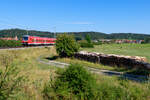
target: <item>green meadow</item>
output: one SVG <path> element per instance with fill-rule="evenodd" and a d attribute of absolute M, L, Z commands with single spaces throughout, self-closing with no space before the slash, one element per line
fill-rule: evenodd
<path fill-rule="evenodd" d="M 101 45 L 96 46 L 93 48 L 82 48 L 81 50 L 92 52 L 97 52 L 107 54 L 113 54 L 122 55 L 133 56 L 137 56 L 146 57 L 149 63 L 150 61 L 150 44 L 103 44 Z"/>

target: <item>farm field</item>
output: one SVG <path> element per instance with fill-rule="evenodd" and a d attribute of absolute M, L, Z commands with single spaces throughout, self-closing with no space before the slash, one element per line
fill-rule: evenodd
<path fill-rule="evenodd" d="M 150 61 L 150 44 L 103 44 L 101 45 L 96 46 L 93 48 L 84 48 L 84 49 L 82 48 L 81 50 L 92 52 L 97 52 L 107 54 L 115 54 L 122 55 L 133 56 L 137 56 L 146 57 L 149 63 Z"/>
<path fill-rule="evenodd" d="M 57 73 L 55 72 L 59 69 L 58 68 L 44 64 L 39 63 L 37 59 L 40 58 L 42 59 L 45 58 L 52 56 L 57 55 L 54 47 L 48 48 L 50 47 L 47 48 L 32 48 L 21 50 L 1 50 L 0 53 L 0 57 L 4 55 L 9 57 L 13 58 L 13 60 L 12 64 L 16 66 L 20 72 L 19 71 L 18 75 L 24 75 L 22 76 L 26 77 L 26 81 L 21 85 L 20 90 L 16 91 L 15 96 L 14 94 L 12 99 L 11 97 L 10 100 L 45 100 L 45 98 L 43 96 L 43 91 L 45 84 L 49 82 L 50 78 L 50 77 L 54 77 L 55 80 Z M 140 83 L 128 80 L 121 79 L 117 77 L 111 76 L 113 77 L 101 75 L 92 74 L 95 78 L 98 85 L 98 88 L 101 90 L 97 93 L 100 93 L 98 97 L 103 99 L 104 100 L 110 100 L 119 98 L 122 99 L 127 96 L 126 100 L 134 99 L 135 100 L 148 100 L 149 98 L 150 88 L 150 84 L 148 83 Z M 78 64 L 97 66 L 103 69 L 103 68 L 108 67 L 105 69 L 110 69 L 110 71 L 112 67 L 99 65 L 98 64 L 90 63 L 82 61 L 75 61 L 75 63 L 80 63 Z M 51 91 L 52 96 L 56 96 L 57 97 L 53 91 Z M 67 58 L 62 58 L 64 59 L 59 58 L 58 60 L 67 60 Z M 68 61 L 70 60 L 70 64 L 72 62 L 69 58 Z M 2 68 L 2 65 L 0 65 L 0 68 Z M 66 92 L 62 90 L 64 94 Z M 51 100 L 55 100 L 57 99 L 53 99 Z M 69 99 L 65 99 L 63 100 L 67 100 Z"/>

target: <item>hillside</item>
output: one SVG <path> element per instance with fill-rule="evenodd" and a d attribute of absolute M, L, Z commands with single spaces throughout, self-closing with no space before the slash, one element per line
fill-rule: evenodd
<path fill-rule="evenodd" d="M 9 29 L 7 30 L 0 30 L 0 37 L 13 37 L 18 36 L 18 38 L 20 38 L 24 35 L 27 35 L 27 31 L 22 29 Z M 44 32 L 32 30 L 29 30 L 28 33 L 30 35 L 37 36 L 46 37 L 50 37 L 54 36 L 53 33 L 49 32 Z"/>
<path fill-rule="evenodd" d="M 150 35 L 144 34 L 128 33 L 115 33 L 109 34 L 98 32 L 94 32 L 90 31 L 92 32 L 65 32 L 69 34 L 73 34 L 77 39 L 84 39 L 84 38 L 86 34 L 89 34 L 93 40 L 96 39 L 133 39 L 142 40 L 148 37 L 150 37 Z M 20 37 L 21 39 L 22 35 L 26 35 L 27 33 L 27 31 L 22 29 L 8 29 L 6 30 L 0 30 L 0 37 L 13 37 L 18 36 L 19 39 Z M 33 30 L 28 30 L 28 34 L 34 36 L 49 37 L 54 37 L 54 33 L 50 32 L 46 32 Z M 60 34 L 62 33 L 58 33 L 56 34 Z"/>

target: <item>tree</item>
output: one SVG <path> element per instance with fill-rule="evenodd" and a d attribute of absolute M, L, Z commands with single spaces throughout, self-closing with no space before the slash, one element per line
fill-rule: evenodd
<path fill-rule="evenodd" d="M 59 55 L 59 56 L 64 57 L 69 57 L 73 55 L 73 54 L 79 50 L 79 46 L 76 42 L 73 36 L 71 35 L 63 34 L 61 34 L 57 36 L 56 45 L 56 50 Z"/>
<path fill-rule="evenodd" d="M 146 38 L 144 40 L 145 43 L 150 43 L 150 37 Z"/>
<path fill-rule="evenodd" d="M 91 39 L 90 35 L 87 34 L 85 38 L 88 43 L 91 43 Z"/>
<path fill-rule="evenodd" d="M 91 43 L 91 38 L 89 34 L 88 33 L 85 37 L 85 40 L 87 41 L 80 41 L 80 46 L 84 48 L 93 48 L 94 46 L 92 42 Z"/>

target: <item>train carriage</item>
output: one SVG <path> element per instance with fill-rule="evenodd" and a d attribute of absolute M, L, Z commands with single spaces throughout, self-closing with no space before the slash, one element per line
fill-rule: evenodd
<path fill-rule="evenodd" d="M 22 39 L 22 44 L 27 46 L 32 45 L 50 45 L 55 44 L 55 40 L 57 39 L 53 38 L 41 37 L 34 36 L 24 35 Z"/>

